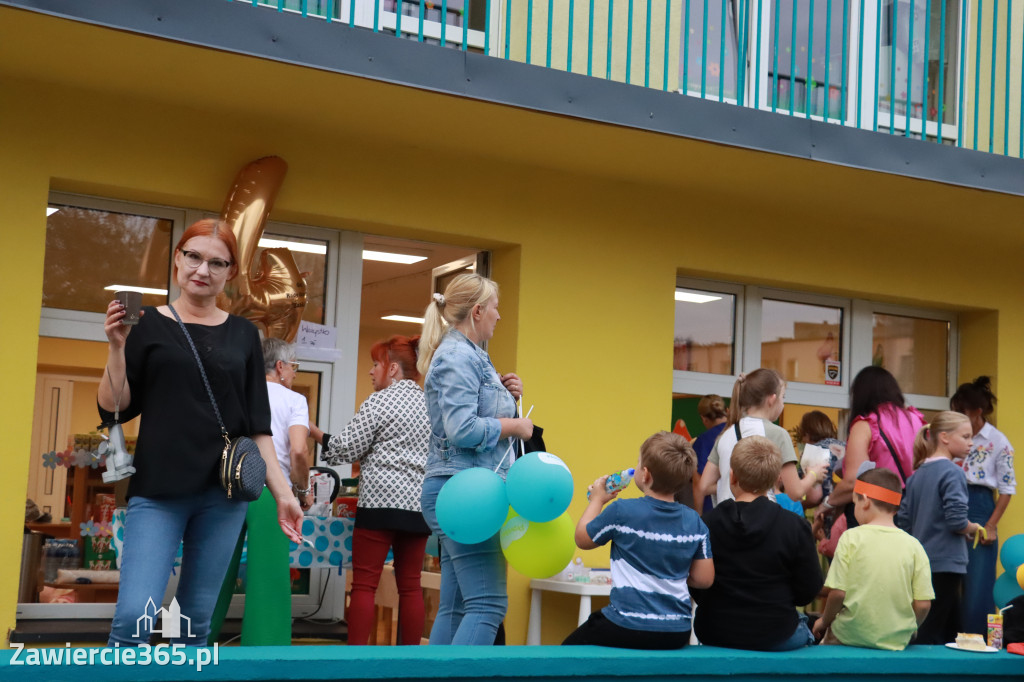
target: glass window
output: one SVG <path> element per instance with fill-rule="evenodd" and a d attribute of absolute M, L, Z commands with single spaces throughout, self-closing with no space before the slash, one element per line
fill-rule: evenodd
<path fill-rule="evenodd" d="M 169 282 L 172 220 L 139 215 L 56 204 L 50 204 L 47 221 L 43 307 L 103 313 L 116 290 L 123 287 L 140 287 L 149 290 L 143 293 L 143 305 L 161 305 L 167 302 L 167 290 Z"/>
<path fill-rule="evenodd" d="M 737 53 L 736 8 L 734 0 L 709 0 L 705 3 L 698 0 L 693 0 L 685 4 L 682 32 L 683 40 L 680 52 L 680 80 L 686 92 L 699 93 L 703 90 L 706 97 L 737 99 L 737 76 L 736 57 Z M 706 5 L 707 10 L 706 25 L 704 10 Z"/>
<path fill-rule="evenodd" d="M 919 0 L 886 0 L 882 8 L 878 83 L 878 111 L 893 112 L 898 116 L 922 118 L 926 112 L 928 120 L 937 120 L 941 93 L 942 122 L 952 124 L 955 120 L 957 30 L 959 3 L 952 0 L 947 0 L 944 13 L 941 1 Z"/>
<path fill-rule="evenodd" d="M 325 296 L 324 286 L 327 263 L 327 241 L 309 239 L 288 235 L 276 235 L 266 232 L 259 243 L 252 266 L 254 276 L 262 276 L 259 272 L 261 254 L 267 248 L 289 248 L 299 270 L 306 282 L 306 304 L 301 319 L 319 324 L 324 324 Z"/>
<path fill-rule="evenodd" d="M 733 374 L 734 360 L 736 296 L 727 293 L 675 288 L 675 324 L 673 369 L 678 370 L 728 375 Z"/>
<path fill-rule="evenodd" d="M 950 323 L 945 321 L 875 313 L 873 317 L 872 351 L 872 364 L 889 370 L 896 378 L 904 393 L 938 396 L 948 395 L 949 338 Z"/>
<path fill-rule="evenodd" d="M 768 42 L 768 86 L 772 99 L 764 105 L 800 113 L 807 113 L 819 116 L 839 117 L 843 115 L 842 89 L 843 77 L 843 51 L 847 43 L 843 35 L 843 4 L 825 0 L 811 0 L 810 6 L 795 0 L 772 0 L 771 6 Z M 813 15 L 813 33 L 808 29 Z"/>
<path fill-rule="evenodd" d="M 786 381 L 797 381 L 806 383 L 837 385 L 840 379 L 838 364 L 841 360 L 842 318 L 843 312 L 841 308 L 766 299 L 762 301 L 761 366 L 778 371 Z M 827 374 L 831 366 L 832 375 Z"/>

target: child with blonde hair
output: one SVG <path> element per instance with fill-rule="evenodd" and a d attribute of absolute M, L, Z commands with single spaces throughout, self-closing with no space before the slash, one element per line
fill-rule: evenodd
<path fill-rule="evenodd" d="M 824 611 L 814 626 L 814 635 L 824 643 L 892 650 L 903 650 L 928 613 L 934 596 L 928 556 L 918 540 L 895 526 L 894 517 L 900 504 L 902 484 L 898 476 L 889 469 L 875 468 L 862 473 L 855 482 L 853 493 L 854 514 L 859 525 L 843 533 L 838 542 L 825 584 L 828 591 Z"/>
<path fill-rule="evenodd" d="M 639 649 L 677 649 L 686 646 L 690 639 L 692 614 L 690 588 L 703 588 L 712 585 L 715 574 L 707 528 L 694 510 L 675 501 L 675 495 L 690 483 L 697 459 L 690 444 L 678 434 L 659 431 L 642 444 L 633 482 L 645 497 L 616 501 L 602 509 L 617 496 L 616 492 L 609 493 L 605 487 L 607 476 L 597 479 L 589 488 L 591 497 L 575 529 L 575 540 L 579 549 L 592 549 L 611 542 L 610 564 L 613 586 L 607 607 L 596 612 L 564 641 L 564 645 L 594 645 Z"/>
<path fill-rule="evenodd" d="M 797 458 L 791 437 L 787 431 L 773 422 L 779 419 L 784 408 L 785 383 L 778 373 L 771 369 L 761 368 L 746 374 L 741 374 L 734 385 L 727 423 L 711 452 L 700 480 L 700 497 L 715 494 L 715 505 L 734 497 L 730 487 L 730 460 L 733 449 L 741 439 L 751 436 L 763 436 L 772 441 L 780 451 L 782 463 L 781 480 L 786 493 L 794 500 L 800 500 L 823 479 L 827 466 L 823 465 L 812 469 L 802 479 L 797 470 Z"/>
<path fill-rule="evenodd" d="M 968 496 L 965 476 L 952 459 L 965 457 L 970 451 L 973 433 L 969 419 L 964 414 L 944 410 L 918 431 L 914 445 L 915 473 L 910 476 L 896 520 L 898 526 L 910 533 L 922 543 L 930 561 L 935 599 L 929 614 L 919 629 L 917 644 L 941 644 L 954 641 L 960 626 L 960 593 L 968 561 L 968 538 L 980 530 L 979 524 L 969 521 L 967 512 Z"/>

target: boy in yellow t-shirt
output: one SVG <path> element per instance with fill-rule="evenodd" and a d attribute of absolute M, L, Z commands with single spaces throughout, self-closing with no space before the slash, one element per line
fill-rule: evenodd
<path fill-rule="evenodd" d="M 904 650 L 929 611 L 933 594 L 929 560 L 921 544 L 913 537 L 895 526 L 894 517 L 901 499 L 901 484 L 897 475 L 886 469 L 875 468 L 859 475 L 854 488 L 855 516 L 860 525 L 844 532 L 840 538 L 825 584 L 829 591 L 823 614 L 812 630 L 822 644 L 835 644 L 892 650 Z"/>

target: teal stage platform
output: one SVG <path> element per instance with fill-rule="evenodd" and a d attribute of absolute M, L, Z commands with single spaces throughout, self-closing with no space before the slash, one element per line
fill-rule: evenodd
<path fill-rule="evenodd" d="M 296 646 L 290 647 L 230 647 L 218 649 L 219 662 L 196 672 L 194 666 L 149 665 L 141 666 L 11 665 L 11 650 L 0 657 L 0 682 L 55 681 L 111 682 L 119 680 L 201 680 L 210 681 L 313 680 L 379 681 L 442 680 L 496 680 L 534 682 L 692 682 L 707 680 L 796 682 L 809 680 L 885 682 L 891 680 L 986 680 L 1024 681 L 1024 657 L 1001 652 L 990 654 L 961 652 L 942 647 L 916 646 L 899 653 L 841 647 L 815 647 L 788 653 L 760 653 L 708 647 L 694 647 L 672 652 L 648 652 L 586 647 L 526 646 L 492 647 L 392 647 Z M 24 660 L 27 650 L 18 656 Z"/>

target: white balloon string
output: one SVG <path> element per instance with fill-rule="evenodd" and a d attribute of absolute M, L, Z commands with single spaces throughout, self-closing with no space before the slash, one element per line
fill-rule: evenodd
<path fill-rule="evenodd" d="M 510 454 L 512 450 L 515 445 L 515 439 L 511 439 L 509 445 L 498 464 L 493 471 L 496 473 L 503 463 L 506 457 Z M 534 406 L 531 406 L 527 413 L 526 418 L 531 414 Z M 521 443 L 523 439 L 519 439 Z M 520 413 L 521 415 L 521 408 Z"/>
<path fill-rule="evenodd" d="M 520 457 L 525 456 L 525 442 L 521 439 L 519 439 L 520 447 Z M 518 413 L 521 419 L 522 417 L 522 394 L 517 402 Z"/>

